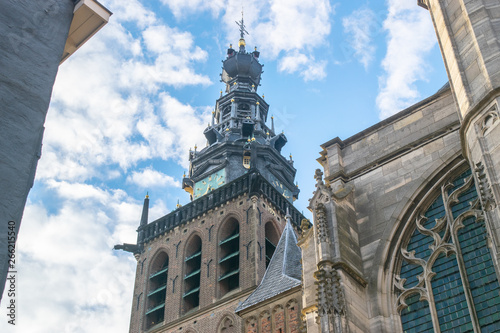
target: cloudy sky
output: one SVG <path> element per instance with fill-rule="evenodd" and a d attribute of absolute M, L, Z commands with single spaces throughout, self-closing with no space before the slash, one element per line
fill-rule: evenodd
<path fill-rule="evenodd" d="M 257 46 L 265 66 L 260 92 L 270 105 L 277 129 L 286 132 L 288 143 L 283 150 L 284 156 L 293 155 L 301 194 L 295 205 L 308 216 L 307 204 L 314 188 L 313 174 L 321 144 L 337 136 L 344 139 L 436 92 L 447 80 L 428 12 L 418 7 L 415 0 L 357 1 L 298 0 L 242 1 L 218 0 L 99 0 L 115 14 L 104 28 L 60 67 L 47 117 L 42 156 L 24 214 L 18 243 L 19 269 L 18 326 L 13 330 L 0 320 L 0 332 L 127 332 L 129 323 L 135 263 L 132 255 L 112 250 L 113 245 L 125 242 L 134 244 L 144 196 L 148 191 L 151 197 L 150 221 L 174 210 L 178 199 L 182 205 L 189 201 L 188 195 L 180 189 L 181 176 L 188 166 L 187 158 L 189 147 L 206 145 L 202 132 L 223 86 L 220 82 L 220 67 L 229 43 L 236 45 L 239 37 L 235 20 L 239 20 L 244 6 L 248 49 Z"/>

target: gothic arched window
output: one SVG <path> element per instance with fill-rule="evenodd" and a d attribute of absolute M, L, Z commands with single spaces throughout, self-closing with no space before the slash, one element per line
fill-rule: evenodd
<path fill-rule="evenodd" d="M 202 240 L 198 235 L 194 235 L 188 242 L 186 246 L 185 266 L 183 304 L 184 313 L 199 306 L 201 268 Z"/>
<path fill-rule="evenodd" d="M 265 252 L 266 268 L 267 268 L 276 248 L 276 246 L 279 240 L 279 235 L 274 226 L 272 222 L 267 222 L 265 225 Z"/>
<path fill-rule="evenodd" d="M 239 261 L 240 255 L 239 251 L 240 245 L 239 238 L 239 224 L 237 220 L 233 218 L 231 218 L 222 225 L 219 234 L 219 277 L 218 279 L 220 291 L 220 296 L 222 296 L 228 292 L 239 287 Z"/>
<path fill-rule="evenodd" d="M 227 316 L 221 321 L 217 333 L 236 333 L 237 331 L 233 319 Z"/>
<path fill-rule="evenodd" d="M 146 328 L 149 328 L 159 323 L 164 321 L 166 290 L 166 286 L 168 279 L 168 273 L 169 257 L 165 252 L 161 252 L 153 259 L 150 271 L 146 304 Z"/>
<path fill-rule="evenodd" d="M 396 276 L 395 286 L 400 293 L 396 303 L 401 316 L 402 328 L 404 332 L 493 332 L 500 327 L 500 289 L 487 240 L 487 232 L 480 205 L 470 171 L 466 171 L 451 182 L 441 186 L 441 193 L 428 208 L 422 216 L 415 220 L 416 228 L 407 242 L 401 247 L 402 261 L 399 276 Z"/>

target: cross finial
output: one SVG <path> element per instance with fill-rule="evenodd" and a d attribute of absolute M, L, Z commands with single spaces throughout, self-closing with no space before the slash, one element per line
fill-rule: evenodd
<path fill-rule="evenodd" d="M 246 31 L 244 23 L 243 12 L 243 7 L 242 9 L 242 16 L 241 21 L 235 21 L 235 23 L 239 26 L 240 30 L 240 38 L 243 39 L 246 32 L 247 36 L 249 33 Z"/>

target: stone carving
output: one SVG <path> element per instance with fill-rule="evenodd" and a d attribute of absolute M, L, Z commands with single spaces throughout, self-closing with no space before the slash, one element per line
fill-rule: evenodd
<path fill-rule="evenodd" d="M 316 215 L 317 233 L 318 235 L 317 240 L 318 244 L 322 242 L 328 242 L 329 240 L 328 224 L 326 214 L 326 210 L 325 206 L 321 203 L 319 203 L 316 207 L 315 211 Z"/>
<path fill-rule="evenodd" d="M 315 178 L 317 182 L 316 186 L 318 187 L 322 185 L 324 185 L 324 183 L 322 179 L 323 173 L 320 169 L 316 169 L 315 172 L 314 178 Z"/>
<path fill-rule="evenodd" d="M 272 313 L 274 314 L 278 312 L 279 311 L 283 311 L 284 309 L 283 305 L 279 304 L 278 304 L 272 309 Z"/>
<path fill-rule="evenodd" d="M 346 311 L 344 294 L 340 284 L 340 277 L 337 271 L 332 266 L 327 264 L 322 266 L 314 275 L 317 281 L 317 293 L 318 319 L 321 326 L 322 332 L 332 332 L 340 333 L 344 332 L 342 322 L 342 317 L 345 316 L 345 311 Z"/>
<path fill-rule="evenodd" d="M 225 317 L 221 322 L 218 332 L 221 333 L 236 333 L 236 328 L 234 325 L 234 321 L 233 319 L 229 317 Z"/>
<path fill-rule="evenodd" d="M 323 173 L 320 169 L 316 169 L 314 177 L 316 181 L 316 190 L 312 199 L 310 199 L 311 205 L 314 205 L 314 203 L 319 202 L 328 202 L 330 199 L 332 194 L 330 188 L 327 183 L 326 185 L 322 179 Z"/>
<path fill-rule="evenodd" d="M 491 109 L 487 111 L 483 117 L 479 120 L 477 124 L 478 124 L 480 131 L 480 133 L 484 136 L 489 129 L 490 129 L 497 124 L 499 120 L 499 116 L 497 110 L 496 105 L 491 108 Z"/>
<path fill-rule="evenodd" d="M 298 303 L 297 299 L 293 298 L 287 301 L 289 302 L 286 303 L 286 307 L 287 309 L 298 305 Z"/>
<path fill-rule="evenodd" d="M 300 229 L 301 227 L 302 234 L 306 233 L 310 228 L 311 227 L 310 222 L 309 220 L 304 218 L 303 220 L 302 218 Z"/>
<path fill-rule="evenodd" d="M 489 211 L 493 210 L 496 206 L 495 200 L 493 196 L 492 190 L 484 169 L 485 169 L 484 165 L 480 162 L 476 164 L 475 172 L 477 176 L 478 182 L 479 193 L 483 207 L 485 211 Z"/>
<path fill-rule="evenodd" d="M 259 315 L 259 318 L 263 318 L 270 319 L 271 315 L 270 311 L 266 309 L 267 310 L 262 311 Z"/>

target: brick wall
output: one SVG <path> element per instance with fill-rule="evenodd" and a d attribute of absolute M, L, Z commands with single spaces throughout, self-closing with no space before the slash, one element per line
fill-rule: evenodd
<path fill-rule="evenodd" d="M 272 331 L 271 317 L 266 316 L 262 318 L 261 319 L 261 333 L 271 333 Z"/>
<path fill-rule="evenodd" d="M 152 263 L 159 254 L 166 253 L 169 257 L 168 281 L 166 287 L 165 325 L 161 328 L 155 327 L 150 332 L 179 332 L 179 328 L 196 327 L 197 332 L 216 333 L 220 313 L 233 314 L 234 320 L 236 327 L 243 327 L 240 318 L 234 315 L 234 311 L 239 301 L 246 299 L 263 277 L 265 270 L 264 225 L 271 220 L 280 234 L 285 227 L 285 219 L 272 204 L 261 198 L 256 198 L 255 206 L 251 199 L 246 196 L 240 196 L 173 230 L 145 244 L 144 251 L 138 258 L 132 308 L 130 332 L 142 332 L 145 328 L 144 318 L 147 310 L 145 301 L 148 293 L 149 276 L 152 272 Z M 220 259 L 219 246 L 220 236 L 225 234 L 224 229 L 227 221 L 239 221 L 239 265 L 240 269 L 239 287 L 223 296 L 218 280 L 220 273 L 218 263 Z M 185 259 L 188 244 L 194 235 L 200 237 L 202 244 L 200 282 L 199 307 L 184 314 L 182 310 L 184 289 L 183 278 L 185 274 Z"/>
<path fill-rule="evenodd" d="M 298 304 L 296 304 L 288 308 L 288 316 L 289 326 L 290 328 L 289 333 L 299 333 L 300 326 L 301 322 L 300 321 Z"/>
<path fill-rule="evenodd" d="M 273 320 L 274 322 L 274 332 L 279 333 L 284 333 L 285 331 L 285 320 L 284 311 L 281 305 L 279 308 L 274 310 Z"/>

